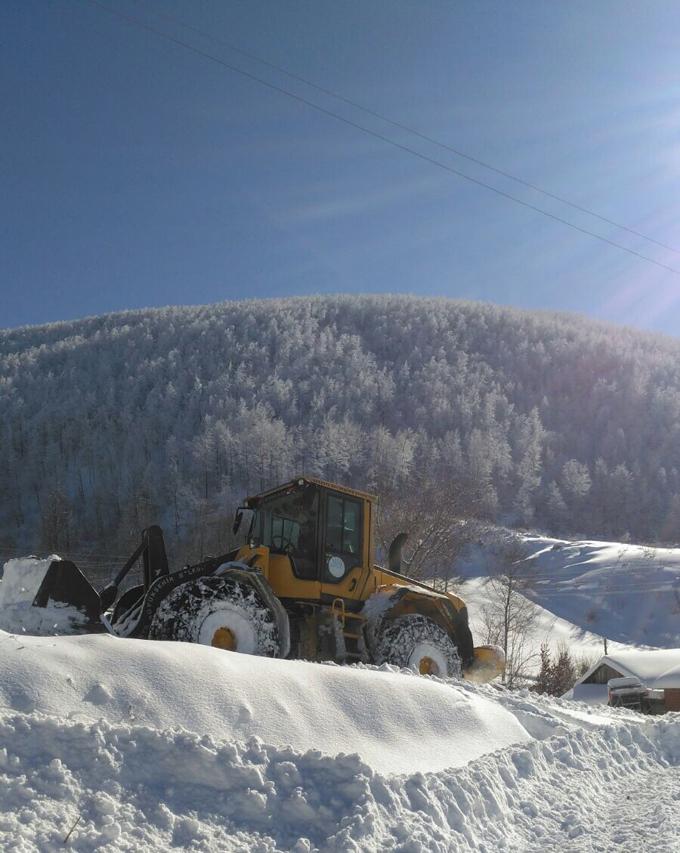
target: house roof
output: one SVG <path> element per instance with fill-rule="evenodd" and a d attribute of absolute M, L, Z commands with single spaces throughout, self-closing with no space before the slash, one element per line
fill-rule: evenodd
<path fill-rule="evenodd" d="M 584 681 L 604 663 L 623 675 L 637 677 L 646 686 L 656 688 L 680 686 L 680 649 L 657 649 L 655 650 L 636 650 L 617 652 L 603 656 L 575 683 L 579 684 Z M 660 683 L 663 676 L 664 684 Z"/>
<path fill-rule="evenodd" d="M 657 689 L 680 689 L 680 662 L 667 670 L 654 680 L 653 687 Z"/>

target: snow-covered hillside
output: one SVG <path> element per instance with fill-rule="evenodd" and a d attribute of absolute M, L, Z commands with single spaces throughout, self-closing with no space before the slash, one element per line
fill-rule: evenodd
<path fill-rule="evenodd" d="M 624 643 L 662 647 L 671 647 L 680 645 L 680 549 L 656 548 L 628 544 L 592 541 L 580 542 L 549 541 L 545 543 L 536 540 L 537 550 L 526 562 L 527 572 L 536 574 L 530 591 L 530 597 L 555 614 L 582 628 Z"/>
<path fill-rule="evenodd" d="M 139 851 L 175 848 L 211 851 L 444 851 L 637 849 L 640 837 L 653 832 L 655 850 L 677 850 L 680 832 L 670 810 L 680 796 L 680 722 L 675 714 L 659 720 L 552 699 L 395 672 L 253 658 L 206 647 L 98 637 L 31 637 L 0 633 L 0 845 L 1 849 L 57 851 L 72 827 L 68 845 L 75 850 Z"/>
<path fill-rule="evenodd" d="M 568 649 L 572 659 L 579 661 L 588 661 L 596 659 L 604 653 L 603 637 L 584 629 L 556 615 L 540 604 L 532 602 L 533 618 L 526 635 L 524 656 L 529 663 L 524 669 L 528 672 L 538 672 L 541 645 L 546 644 L 554 658 L 562 648 Z M 475 578 L 463 582 L 457 590 L 467 604 L 473 636 L 479 644 L 485 637 L 484 609 L 488 604 L 489 591 L 485 579 Z M 621 643 L 608 641 L 608 647 L 610 651 L 624 650 L 635 647 L 635 643 Z"/>
<path fill-rule="evenodd" d="M 228 527 L 223 520 L 242 498 L 303 472 L 371 491 L 422 492 L 419 482 L 425 475 L 441 495 L 455 482 L 457 503 L 487 519 L 540 525 L 561 536 L 575 529 L 672 543 L 680 535 L 680 342 L 579 319 L 442 299 L 343 295 L 232 302 L 209 306 L 138 311 L 34 328 L 0 331 L 0 405 L 3 415 L 0 468 L 0 559 L 18 556 L 39 547 L 67 552 L 87 570 L 107 570 L 126 558 L 143 526 L 162 524 L 179 562 L 224 548 Z"/>
<path fill-rule="evenodd" d="M 608 637 L 610 650 L 632 647 L 672 648 L 680 646 L 680 548 L 656 548 L 617 542 L 584 541 L 572 542 L 537 536 L 521 536 L 517 540 L 526 557 L 512 569 L 522 585 L 524 593 L 536 604 L 538 619 L 532 631 L 531 642 L 537 650 L 544 639 L 554 648 L 564 642 L 575 655 L 590 657 L 601 654 L 603 649 L 602 637 Z M 494 562 L 489 542 L 483 542 L 467 550 L 455 568 L 466 579 L 459 590 L 468 603 L 476 637 L 483 633 L 481 615 L 487 593 L 486 582 Z"/>

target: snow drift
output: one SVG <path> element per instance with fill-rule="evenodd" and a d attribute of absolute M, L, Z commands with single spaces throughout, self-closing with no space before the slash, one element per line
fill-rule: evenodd
<path fill-rule="evenodd" d="M 672 807 L 679 795 L 680 723 L 673 714 L 659 722 L 620 712 L 460 682 L 445 682 L 400 672 L 257 658 L 194 645 L 118 639 L 110 636 L 30 637 L 2 632 L 0 644 L 0 848 L 56 852 L 71 829 L 69 844 L 74 850 L 165 850 L 171 847 L 218 851 L 414 851 L 582 849 L 594 826 L 601 839 L 612 840 L 610 824 L 600 816 L 634 792 L 636 804 Z M 672 820 L 655 827 L 655 849 L 672 850 L 680 838 Z M 622 811 L 616 843 L 633 850 L 640 828 Z"/>
<path fill-rule="evenodd" d="M 0 632 L 0 704 L 26 713 L 35 711 L 89 722 L 104 717 L 110 722 L 148 725 L 158 729 L 177 727 L 233 741 L 245 741 L 254 735 L 275 746 L 320 751 L 328 755 L 357 753 L 376 770 L 395 773 L 437 770 L 466 763 L 487 752 L 530 739 L 516 717 L 486 697 L 432 679 L 410 678 L 396 671 L 326 665 L 248 656 L 193 644 L 120 639 L 107 635 L 50 638 L 12 635 Z"/>
<path fill-rule="evenodd" d="M 313 751 L 303 753 L 272 747 L 254 739 L 245 744 L 224 743 L 206 735 L 157 730 L 143 726 L 65 721 L 37 714 L 0 716 L 0 783 L 4 787 L 0 814 L 0 840 L 5 850 L 18 837 L 30 842 L 18 849 L 56 850 L 80 817 L 70 844 L 74 850 L 165 850 L 172 847 L 217 851 L 373 851 L 396 850 L 429 853 L 448 851 L 637 849 L 645 828 L 626 802 L 633 794 L 637 806 L 648 805 L 652 797 L 663 808 L 655 826 L 654 849 L 671 851 L 680 839 L 672 817 L 674 801 L 680 793 L 677 766 L 680 756 L 680 726 L 663 720 L 645 728 L 632 723 L 588 733 L 582 730 L 486 756 L 462 769 L 398 777 L 379 774 L 355 755 L 330 758 Z M 594 832 L 606 843 L 590 845 Z"/>

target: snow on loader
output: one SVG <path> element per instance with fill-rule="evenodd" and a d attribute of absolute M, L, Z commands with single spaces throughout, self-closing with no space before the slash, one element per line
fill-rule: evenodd
<path fill-rule="evenodd" d="M 70 560 L 53 560 L 33 601 L 34 606 L 69 605 L 83 613 L 85 630 L 107 630 L 116 636 L 196 642 L 234 651 L 274 657 L 345 662 L 387 663 L 442 677 L 462 676 L 484 682 L 500 673 L 504 663 L 502 650 L 492 646 L 473 647 L 466 606 L 457 595 L 438 591 L 399 572 L 405 534 L 400 534 L 390 546 L 387 569 L 373 564 L 372 519 L 375 496 L 309 477 L 302 477 L 246 500 L 235 516 L 234 533 L 246 542 L 231 552 L 170 573 L 161 529 L 154 525 L 143 532 L 142 541 L 111 584 L 98 593 Z M 140 558 L 143 562 L 143 583 L 119 594 L 119 586 Z"/>

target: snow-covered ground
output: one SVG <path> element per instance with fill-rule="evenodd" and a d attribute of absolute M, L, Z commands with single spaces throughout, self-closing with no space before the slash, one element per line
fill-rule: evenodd
<path fill-rule="evenodd" d="M 0 850 L 56 851 L 75 824 L 67 845 L 76 850 L 200 850 L 447 851 L 639 849 L 639 839 L 653 832 L 655 850 L 680 850 L 680 828 L 670 815 L 680 796 L 680 714 L 654 718 L 462 682 L 449 682 L 392 671 L 257 658 L 194 645 L 95 637 L 32 637 L 2 632 L 0 642 Z"/>
<path fill-rule="evenodd" d="M 50 636 L 68 629 L 63 618 L 33 626 L 30 602 L 41 577 L 39 567 L 17 563 L 8 568 L 0 590 L 0 666 L 0 849 L 11 851 L 104 850 L 297 851 L 401 851 L 405 853 L 456 851 L 577 851 L 680 850 L 680 824 L 673 818 L 680 802 L 680 713 L 654 717 L 485 685 L 423 677 L 391 668 L 349 667 L 252 657 L 197 645 L 120 639 L 108 635 Z M 538 567 L 531 597 L 542 603 L 533 641 L 565 642 L 580 655 L 601 653 L 601 639 L 547 609 L 562 602 L 556 589 L 604 601 L 599 629 L 619 624 L 603 617 L 617 611 L 602 590 L 611 588 L 610 571 L 637 577 L 651 567 L 655 587 L 664 580 L 674 584 L 675 559 L 652 565 L 650 555 L 633 550 L 627 561 L 608 562 L 615 546 L 539 542 L 529 560 Z M 477 639 L 481 628 L 476 622 L 486 594 L 480 573 L 469 572 L 464 590 Z M 672 604 L 661 611 L 657 635 L 673 636 Z M 645 591 L 636 580 L 629 597 L 645 613 Z M 631 621 L 627 645 L 636 645 L 638 628 L 652 625 Z"/>

